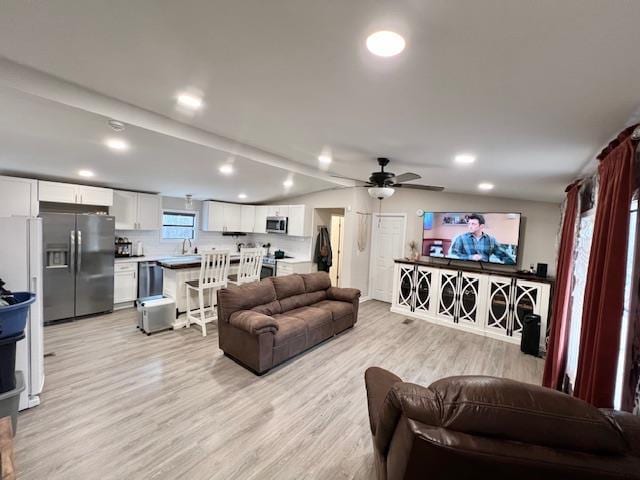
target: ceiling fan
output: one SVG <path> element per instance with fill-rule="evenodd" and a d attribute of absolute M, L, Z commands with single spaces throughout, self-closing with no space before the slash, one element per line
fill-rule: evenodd
<path fill-rule="evenodd" d="M 368 182 L 363 182 L 360 180 L 333 175 L 340 178 L 345 178 L 356 181 L 363 184 L 358 186 L 368 187 L 368 192 L 370 196 L 381 200 L 389 197 L 393 195 L 396 188 L 414 189 L 432 191 L 443 191 L 445 187 L 436 186 L 402 183 L 422 178 L 420 175 L 409 172 L 401 174 L 397 176 L 391 172 L 385 171 L 385 167 L 389 164 L 390 160 L 384 157 L 379 157 L 377 160 L 380 167 L 380 171 L 372 172 Z"/>

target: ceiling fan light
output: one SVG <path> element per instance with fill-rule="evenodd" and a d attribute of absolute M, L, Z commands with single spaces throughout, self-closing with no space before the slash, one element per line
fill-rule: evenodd
<path fill-rule="evenodd" d="M 388 187 L 372 187 L 368 189 L 368 193 L 372 198 L 376 198 L 381 200 L 387 198 L 391 197 L 395 192 L 394 188 Z"/>

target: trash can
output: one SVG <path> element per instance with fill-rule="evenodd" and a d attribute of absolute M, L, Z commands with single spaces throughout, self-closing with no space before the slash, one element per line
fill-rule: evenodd
<path fill-rule="evenodd" d="M 173 324 L 175 317 L 175 301 L 171 298 L 160 296 L 152 296 L 138 299 L 137 303 L 138 315 L 138 326 L 142 331 L 148 335 L 157 332 L 173 328 Z"/>
<path fill-rule="evenodd" d="M 12 422 L 13 435 L 15 436 L 17 431 L 17 423 L 20 395 L 25 388 L 23 372 L 21 371 L 16 371 L 14 380 L 15 388 L 7 392 L 0 394 L 0 418 L 8 416 L 11 416 Z"/>
<path fill-rule="evenodd" d="M 0 339 L 0 394 L 13 390 L 16 386 L 15 379 L 16 346 L 17 342 L 25 338 L 24 332 L 21 332 L 17 335 Z"/>
<path fill-rule="evenodd" d="M 14 336 L 22 332 L 25 328 L 29 307 L 35 300 L 35 294 L 28 292 L 14 292 L 13 297 L 18 301 L 14 305 L 0 306 L 0 338 Z"/>
<path fill-rule="evenodd" d="M 523 320 L 523 325 L 521 341 L 521 351 L 526 354 L 537 356 L 539 356 L 539 349 L 541 321 L 540 315 L 534 314 L 526 314 Z"/>

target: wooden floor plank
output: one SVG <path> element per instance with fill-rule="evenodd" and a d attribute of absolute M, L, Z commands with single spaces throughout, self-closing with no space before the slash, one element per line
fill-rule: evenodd
<path fill-rule="evenodd" d="M 19 479 L 204 479 L 373 479 L 373 468 L 363 375 L 366 368 L 375 364 L 389 369 L 409 381 L 425 385 L 446 375 L 481 374 L 501 376 L 538 384 L 542 376 L 543 361 L 521 353 L 517 346 L 417 320 L 405 325 L 403 316 L 389 312 L 389 304 L 369 300 L 360 306 L 360 318 L 355 328 L 315 348 L 259 378 L 222 355 L 218 348 L 217 329 L 212 325 L 206 338 L 195 328 L 146 336 L 136 331 L 134 309 L 45 328 L 45 352 L 50 353 L 45 362 L 46 381 L 41 405 L 20 414 L 16 445 L 16 463 Z"/>

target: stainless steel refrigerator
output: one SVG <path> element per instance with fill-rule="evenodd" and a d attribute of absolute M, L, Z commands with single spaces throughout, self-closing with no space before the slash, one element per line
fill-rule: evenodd
<path fill-rule="evenodd" d="M 114 268 L 114 216 L 91 214 L 42 213 L 43 245 L 43 264 L 44 268 L 43 283 L 43 317 L 46 322 L 94 314 L 113 310 Z"/>

